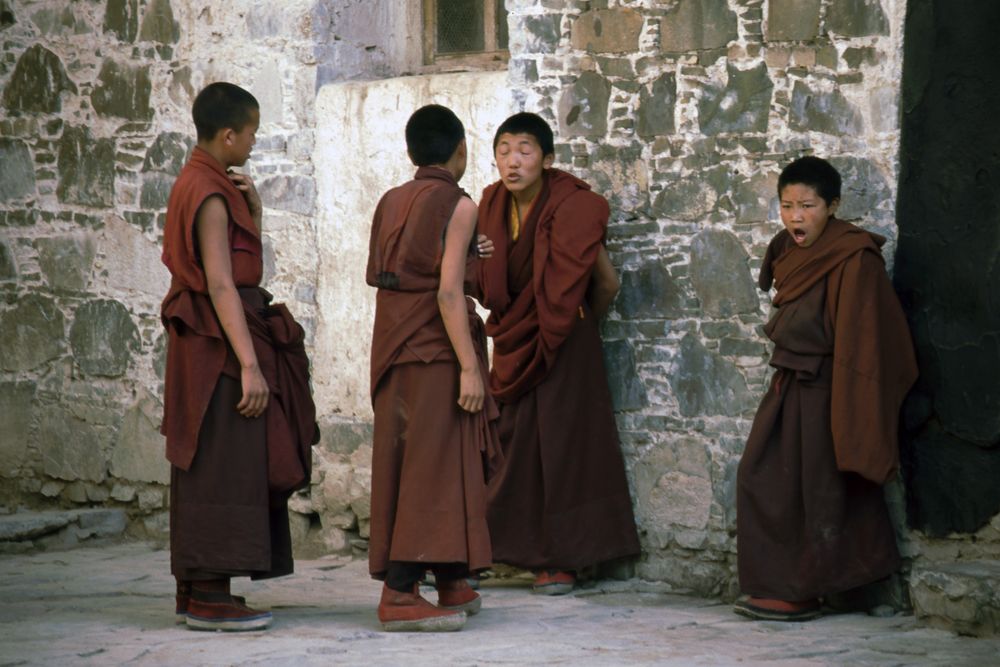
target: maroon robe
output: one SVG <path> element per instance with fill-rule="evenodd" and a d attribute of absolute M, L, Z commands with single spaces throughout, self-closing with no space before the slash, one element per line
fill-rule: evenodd
<path fill-rule="evenodd" d="M 197 147 L 170 192 L 162 260 L 172 274 L 171 287 L 161 306 L 161 317 L 168 335 L 162 432 L 166 437 L 166 453 L 172 467 L 171 520 L 172 568 L 182 580 L 236 575 L 271 576 L 291 572 L 291 555 L 285 501 L 289 492 L 308 483 L 312 445 L 318 438 L 302 329 L 282 304 L 270 304 L 271 296 L 259 287 L 263 269 L 261 240 L 242 193 L 229 180 L 221 164 Z M 198 210 L 209 196 L 222 196 L 229 214 L 228 231 L 233 280 L 239 290 L 258 361 L 272 394 L 263 420 L 244 419 L 234 408 L 241 396 L 239 363 L 214 311 L 198 249 L 195 228 Z"/>
<path fill-rule="evenodd" d="M 369 546 L 369 568 L 373 578 L 384 578 L 390 561 L 436 564 L 463 563 L 472 571 L 488 568 L 492 560 L 486 517 L 485 466 L 495 465 L 499 452 L 495 432 L 496 406 L 488 397 L 480 413 L 468 413 L 457 406 L 460 369 L 437 303 L 446 228 L 460 198 L 467 196 L 448 171 L 433 167 L 420 167 L 413 180 L 386 193 L 378 204 L 373 221 L 366 278 L 369 284 L 378 287 L 371 359 L 371 389 L 374 412 L 371 527 Z M 467 299 L 469 329 L 485 380 L 486 374 L 485 333 L 471 299 Z"/>
<path fill-rule="evenodd" d="M 489 389 L 500 403 L 499 431 L 505 464 L 490 482 L 488 515 L 495 560 L 529 569 L 577 570 L 596 563 L 639 553 L 639 544 L 605 369 L 597 324 L 585 297 L 605 233 L 609 211 L 607 202 L 582 181 L 565 172 L 551 168 L 543 174 L 544 183 L 515 243 L 507 230 L 510 194 L 500 181 L 486 188 L 480 204 L 479 230 L 495 241 L 496 255 L 482 263 L 480 278 L 485 306 L 492 311 L 485 327 L 495 343 Z"/>
<path fill-rule="evenodd" d="M 776 346 L 770 364 L 777 369 L 756 415 L 738 471 L 737 496 L 738 526 L 738 561 L 741 590 L 753 596 L 799 602 L 854 588 L 890 575 L 898 566 L 899 556 L 881 485 L 894 475 L 898 462 L 897 421 L 902 399 L 916 378 L 916 365 L 905 317 L 887 276 L 879 247 L 885 239 L 833 218 L 811 248 L 798 248 L 784 230 L 770 244 L 761 273 L 761 289 L 776 285 L 775 313 L 764 329 Z"/>

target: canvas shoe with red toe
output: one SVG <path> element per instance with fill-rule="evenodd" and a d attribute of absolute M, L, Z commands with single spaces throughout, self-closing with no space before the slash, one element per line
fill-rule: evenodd
<path fill-rule="evenodd" d="M 415 583 L 412 593 L 407 593 L 394 590 L 384 585 L 377 614 L 384 631 L 391 632 L 437 632 L 458 631 L 464 627 L 467 616 L 464 611 L 455 611 L 437 607 L 419 595 L 418 587 Z"/>
<path fill-rule="evenodd" d="M 549 570 L 538 572 L 533 584 L 533 593 L 544 595 L 564 595 L 569 593 L 574 589 L 576 581 L 575 575 L 571 572 Z"/>

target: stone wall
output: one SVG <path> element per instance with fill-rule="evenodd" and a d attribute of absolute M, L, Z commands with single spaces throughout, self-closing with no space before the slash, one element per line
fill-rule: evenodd
<path fill-rule="evenodd" d="M 215 79 L 228 79 L 251 89 L 261 102 L 262 124 L 252 165 L 266 206 L 267 285 L 314 330 L 317 263 L 313 223 L 315 192 L 311 162 L 315 68 L 311 3 L 139 1 L 73 2 L 0 0 L 0 37 L 4 44 L 0 75 L 0 337 L 0 507 L 68 507 L 97 504 L 126 508 L 134 534 L 165 535 L 168 473 L 159 429 L 165 342 L 157 312 L 170 278 L 158 258 L 168 188 L 192 145 L 191 102 L 200 86 Z"/>
<path fill-rule="evenodd" d="M 893 239 L 899 138 L 898 105 L 904 3 L 890 0 L 717 0 L 643 1 L 509 0 L 511 45 L 510 73 L 519 105 L 544 114 L 557 130 L 557 162 L 588 180 L 612 201 L 609 250 L 621 273 L 623 289 L 604 328 L 605 348 L 644 549 L 637 575 L 701 593 L 735 595 L 735 470 L 756 405 L 768 379 L 768 348 L 759 329 L 768 316 L 767 296 L 756 289 L 754 279 L 767 242 L 780 229 L 774 191 L 778 171 L 790 160 L 808 152 L 831 158 L 845 178 L 842 215 Z M 893 257 L 892 240 L 884 254 Z"/>

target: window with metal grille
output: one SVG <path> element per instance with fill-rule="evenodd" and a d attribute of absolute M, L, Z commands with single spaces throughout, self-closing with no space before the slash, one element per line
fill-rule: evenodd
<path fill-rule="evenodd" d="M 508 44 L 507 12 L 504 0 L 424 0 L 425 46 L 425 64 L 443 63 L 472 64 L 486 64 L 491 61 L 502 62 L 506 60 Z"/>

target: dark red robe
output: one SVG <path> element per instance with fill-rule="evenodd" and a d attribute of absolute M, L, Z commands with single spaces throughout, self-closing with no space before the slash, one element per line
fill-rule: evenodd
<path fill-rule="evenodd" d="M 457 406 L 460 368 L 439 310 L 437 299 L 446 228 L 460 198 L 467 196 L 447 170 L 422 166 L 411 181 L 386 193 L 378 204 L 373 221 L 366 278 L 370 285 L 378 287 L 371 359 L 371 389 L 374 412 L 371 527 L 368 564 L 373 577 L 384 578 L 390 561 L 436 564 L 463 563 L 472 571 L 488 568 L 492 560 L 486 517 L 485 467 L 495 465 L 499 452 L 495 433 L 496 405 L 488 399 L 480 413 L 468 413 Z M 469 327 L 484 378 L 486 374 L 485 333 L 471 299 L 466 299 Z"/>
<path fill-rule="evenodd" d="M 582 181 L 565 172 L 551 168 L 543 174 L 544 183 L 516 242 L 511 240 L 507 224 L 510 194 L 500 181 L 486 188 L 480 204 L 479 230 L 495 241 L 495 256 L 483 262 L 480 277 L 484 305 L 492 311 L 485 327 L 494 344 L 490 389 L 500 404 L 499 432 L 505 460 L 498 474 L 490 482 L 488 515 L 495 560 L 530 569 L 576 570 L 596 563 L 639 553 L 639 545 L 604 365 L 598 327 L 586 301 L 586 293 L 605 233 L 609 212 L 607 202 Z"/>
<path fill-rule="evenodd" d="M 778 308 L 764 330 L 775 344 L 771 363 L 777 370 L 757 412 L 739 468 L 737 492 L 739 577 L 742 591 L 756 597 L 797 601 L 843 591 L 886 577 L 898 567 L 899 557 L 881 486 L 894 475 L 898 464 L 897 422 L 902 400 L 918 374 L 905 317 L 886 274 L 879 247 L 885 239 L 834 218 L 811 248 L 798 248 L 784 230 L 770 244 L 761 272 L 760 287 L 768 290 L 773 282 L 777 290 L 773 303 Z"/>
<path fill-rule="evenodd" d="M 163 424 L 167 458 L 173 464 L 171 506 L 172 561 L 175 574 L 185 579 L 240 574 L 271 576 L 292 571 L 285 501 L 289 492 L 308 483 L 312 445 L 318 438 L 302 329 L 282 304 L 270 304 L 270 295 L 259 287 L 263 269 L 261 238 L 241 192 L 230 182 L 221 164 L 197 147 L 173 186 L 168 204 L 162 260 L 172 274 L 171 287 L 161 306 L 161 317 L 168 335 Z M 245 419 L 234 410 L 241 396 L 239 364 L 221 326 L 207 291 L 207 281 L 197 247 L 195 225 L 198 209 L 209 196 L 222 196 L 229 213 L 229 245 L 234 283 L 239 290 L 258 361 L 272 394 L 263 420 Z"/>

